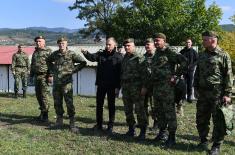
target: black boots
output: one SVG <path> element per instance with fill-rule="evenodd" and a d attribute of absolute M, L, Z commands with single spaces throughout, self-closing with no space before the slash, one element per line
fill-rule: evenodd
<path fill-rule="evenodd" d="M 220 153 L 220 144 L 213 144 L 211 149 L 209 153 L 209 155 L 219 155 Z"/>
<path fill-rule="evenodd" d="M 198 148 L 202 150 L 208 151 L 208 147 L 209 143 L 207 139 L 208 138 L 201 138 L 201 142 L 197 145 Z"/>
<path fill-rule="evenodd" d="M 113 133 L 113 124 L 108 124 L 108 126 L 107 130 L 106 130 L 109 135 L 112 135 Z"/>
<path fill-rule="evenodd" d="M 134 137 L 135 135 L 135 130 L 134 126 L 129 126 L 129 130 L 127 131 L 125 135 L 130 137 Z"/>
<path fill-rule="evenodd" d="M 146 128 L 148 127 L 145 126 L 140 128 L 140 130 L 141 128 L 140 133 L 138 137 L 139 140 L 144 140 L 145 138 L 146 132 Z"/>
<path fill-rule="evenodd" d="M 26 90 L 23 90 L 23 98 L 26 98 Z"/>
<path fill-rule="evenodd" d="M 14 94 L 14 98 L 18 98 L 18 92 L 15 92 Z"/>
<path fill-rule="evenodd" d="M 165 130 L 160 129 L 159 133 L 158 134 L 155 139 L 155 141 L 166 141 L 168 138 L 167 134 Z"/>
<path fill-rule="evenodd" d="M 71 132 L 75 133 L 75 134 L 79 133 L 79 129 L 75 124 L 75 118 L 73 117 L 68 118 L 70 119 L 69 124 Z"/>
<path fill-rule="evenodd" d="M 42 122 L 48 122 L 48 112 L 42 112 L 42 110 L 39 116 L 38 115 L 38 120 Z"/>
<path fill-rule="evenodd" d="M 169 148 L 175 145 L 176 144 L 175 137 L 175 132 L 170 132 L 167 140 L 165 143 L 165 147 L 168 147 Z"/>
<path fill-rule="evenodd" d="M 63 116 L 59 116 L 57 115 L 56 121 L 54 126 L 55 128 L 59 128 L 63 126 Z"/>

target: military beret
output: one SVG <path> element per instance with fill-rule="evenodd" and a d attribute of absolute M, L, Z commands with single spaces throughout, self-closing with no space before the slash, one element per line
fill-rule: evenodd
<path fill-rule="evenodd" d="M 155 36 L 155 38 L 161 38 L 165 40 L 166 42 L 166 35 L 162 33 L 157 33 Z"/>
<path fill-rule="evenodd" d="M 148 43 L 154 43 L 154 42 L 153 38 L 147 38 L 145 42 L 145 44 Z"/>
<path fill-rule="evenodd" d="M 63 41 L 68 41 L 66 37 L 60 37 L 59 39 L 58 37 L 57 44 Z"/>
<path fill-rule="evenodd" d="M 134 43 L 134 39 L 132 38 L 127 38 L 129 39 L 125 39 L 123 43 L 123 45 L 127 44 L 128 43 Z"/>
<path fill-rule="evenodd" d="M 36 36 L 34 40 L 36 43 L 37 39 L 44 39 L 45 40 L 44 36 L 37 36 L 37 38 Z"/>
<path fill-rule="evenodd" d="M 202 33 L 202 36 L 206 36 L 216 38 L 218 38 L 218 36 L 216 32 L 214 31 L 206 31 Z"/>

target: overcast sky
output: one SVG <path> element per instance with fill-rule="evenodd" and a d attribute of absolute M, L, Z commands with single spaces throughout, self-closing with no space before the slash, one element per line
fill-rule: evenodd
<path fill-rule="evenodd" d="M 75 0 L 1 0 L 0 11 L 0 28 L 22 28 L 38 26 L 42 26 L 51 28 L 56 27 L 62 27 L 74 29 L 80 28 L 84 27 L 84 21 L 81 21 L 75 18 L 78 13 L 77 11 L 71 11 L 67 8 L 74 3 Z M 235 0 L 215 0 L 215 1 L 222 9 L 224 14 L 222 19 L 221 24 L 228 24 L 232 22 L 228 18 L 234 14 L 235 14 Z M 211 4 L 214 0 L 207 0 L 207 5 Z"/>

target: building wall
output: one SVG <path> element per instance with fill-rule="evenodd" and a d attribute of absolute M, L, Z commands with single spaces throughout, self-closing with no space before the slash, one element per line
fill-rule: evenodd
<path fill-rule="evenodd" d="M 73 89 L 74 95 L 95 96 L 96 94 L 96 88 L 95 84 L 96 74 L 96 69 L 93 67 L 87 67 L 83 69 L 80 72 L 73 74 Z M 0 65 L 0 92 L 8 92 L 13 93 L 14 91 L 14 78 L 10 68 L 8 65 Z M 35 90 L 34 86 L 28 86 L 27 93 L 32 94 L 36 93 L 35 92 Z M 9 90 L 8 87 L 8 69 L 9 71 Z M 20 84 L 20 88 L 19 93 L 22 93 L 21 87 L 22 89 L 22 84 Z M 52 86 L 50 89 L 51 93 L 52 91 Z"/>

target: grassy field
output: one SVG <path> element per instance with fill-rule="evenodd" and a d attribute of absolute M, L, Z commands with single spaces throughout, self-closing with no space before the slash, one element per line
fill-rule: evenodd
<path fill-rule="evenodd" d="M 69 131 L 68 126 L 68 118 L 65 117 L 65 124 L 62 130 L 52 130 L 48 124 L 41 124 L 34 119 L 39 115 L 38 105 L 35 96 L 28 96 L 26 100 L 21 98 L 15 99 L 8 95 L 0 94 L 0 154 L 18 154 L 22 155 L 33 154 L 52 154 L 56 155 L 69 154 L 73 155 L 78 154 L 149 154 L 166 155 L 170 154 L 179 155 L 184 155 L 188 154 L 197 155 L 206 154 L 206 152 L 202 152 L 195 147 L 199 141 L 195 123 L 195 104 L 188 104 L 184 106 L 185 110 L 185 117 L 178 117 L 177 144 L 173 149 L 166 149 L 161 146 L 161 143 L 157 143 L 153 140 L 156 135 L 156 132 L 150 131 L 147 132 L 147 139 L 144 141 L 138 141 L 137 139 L 127 138 L 124 135 L 128 128 L 125 123 L 125 116 L 123 110 L 123 105 L 121 100 L 117 100 L 116 121 L 113 136 L 109 136 L 105 133 L 96 133 L 91 129 L 95 124 L 95 98 L 74 97 L 74 103 L 76 106 L 76 117 L 80 130 L 80 134 L 74 134 Z M 222 147 L 222 154 L 231 155 L 235 154 L 235 136 L 226 137 L 224 144 Z M 55 121 L 55 114 L 53 106 L 52 96 L 50 100 L 51 106 L 49 116 L 50 122 L 52 125 Z M 105 106 L 104 115 L 105 120 L 107 120 L 107 106 Z M 140 133 L 138 129 L 136 133 Z"/>

